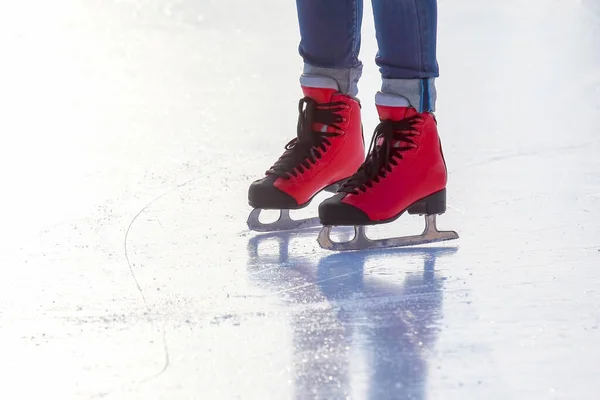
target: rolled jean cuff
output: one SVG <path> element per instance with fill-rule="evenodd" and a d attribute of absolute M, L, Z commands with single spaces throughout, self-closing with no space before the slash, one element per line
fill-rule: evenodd
<path fill-rule="evenodd" d="M 382 79 L 382 85 L 381 92 L 384 93 L 405 97 L 414 108 L 421 112 L 434 112 L 437 98 L 437 93 L 435 85 L 435 78 L 424 78 L 422 79 Z"/>
<path fill-rule="evenodd" d="M 338 83 L 339 91 L 354 97 L 358 95 L 358 82 L 362 74 L 362 63 L 360 63 L 355 67 L 342 69 L 317 67 L 304 62 L 303 74 L 305 75 L 322 76 L 332 78 Z"/>

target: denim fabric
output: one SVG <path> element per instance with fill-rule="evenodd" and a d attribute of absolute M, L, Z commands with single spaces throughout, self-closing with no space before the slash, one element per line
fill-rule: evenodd
<path fill-rule="evenodd" d="M 304 73 L 308 75 L 322 75 L 334 78 L 338 82 L 340 91 L 355 96 L 358 92 L 357 84 L 362 72 L 362 64 L 358 58 L 361 42 L 361 30 L 363 11 L 363 5 L 362 0 L 296 0 L 301 40 L 299 47 L 299 52 L 305 62 Z"/>
<path fill-rule="evenodd" d="M 372 0 L 378 50 L 375 60 L 380 69 L 382 80 L 381 92 L 405 97 L 411 105 L 421 111 L 431 111 L 435 109 L 436 94 L 434 78 L 440 75 L 436 55 L 437 29 L 437 0 Z M 298 50 L 304 61 L 304 75 L 320 75 L 330 77 L 337 81 L 342 92 L 355 96 L 359 93 L 357 85 L 362 72 L 362 62 L 357 58 L 360 50 L 363 7 L 362 0 L 296 0 L 301 40 Z"/>

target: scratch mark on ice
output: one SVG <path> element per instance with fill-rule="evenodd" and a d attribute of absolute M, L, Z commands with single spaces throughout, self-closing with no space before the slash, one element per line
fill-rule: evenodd
<path fill-rule="evenodd" d="M 158 196 L 145 205 L 133 218 L 130 223 L 126 231 L 124 239 L 124 249 L 125 255 L 129 268 L 131 275 L 142 298 L 145 304 L 147 304 L 147 302 L 143 291 L 136 276 L 131 262 L 129 257 L 128 244 L 128 239 L 130 231 L 133 225 L 140 215 L 149 207 L 154 203 L 163 197 L 196 180 L 200 178 L 194 178 L 167 191 Z"/>

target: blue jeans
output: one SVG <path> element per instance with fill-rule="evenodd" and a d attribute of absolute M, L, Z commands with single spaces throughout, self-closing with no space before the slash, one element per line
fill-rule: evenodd
<path fill-rule="evenodd" d="M 375 61 L 379 67 L 382 78 L 381 92 L 406 98 L 412 106 L 421 111 L 435 111 L 436 93 L 434 79 L 440 75 L 436 55 L 437 27 L 437 0 L 372 0 L 378 51 Z M 362 64 L 358 57 L 360 49 L 363 0 L 296 0 L 301 38 L 299 52 L 304 61 L 304 75 L 320 75 L 335 79 L 341 91 L 356 97 L 358 91 L 357 84 L 362 72 Z"/>

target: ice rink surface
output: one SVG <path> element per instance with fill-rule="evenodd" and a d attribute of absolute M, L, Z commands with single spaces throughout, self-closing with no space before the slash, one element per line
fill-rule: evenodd
<path fill-rule="evenodd" d="M 0 15 L 0 237 L 0 366 L 2 399 L 436 399 L 482 400 L 598 399 L 600 388 L 600 7 L 598 0 L 439 0 L 439 127 L 450 172 L 448 212 L 438 219 L 440 228 L 458 230 L 461 239 L 432 247 L 338 254 L 319 249 L 315 231 L 265 235 L 247 232 L 247 186 L 272 164 L 295 133 L 301 64 L 294 2 L 275 0 L 23 0 L 2 3 Z M 367 141 L 377 122 L 372 98 L 379 87 L 371 9 L 366 3 L 362 54 L 366 69 L 360 87 Z M 407 217 L 370 233 L 375 236 L 417 233 L 422 229 L 422 218 Z M 315 214 L 318 201 L 298 215 Z"/>

